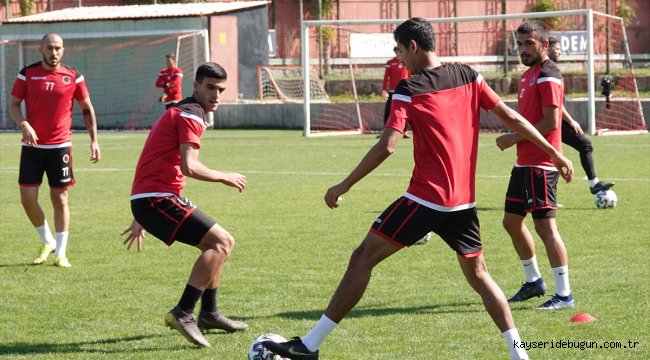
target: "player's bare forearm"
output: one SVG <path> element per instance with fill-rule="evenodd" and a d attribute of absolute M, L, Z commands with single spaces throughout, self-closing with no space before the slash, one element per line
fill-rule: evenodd
<path fill-rule="evenodd" d="M 31 146 L 37 145 L 38 138 L 34 130 L 27 120 L 23 117 L 20 105 L 22 101 L 21 99 L 18 99 L 12 96 L 8 108 L 8 112 L 12 120 L 20 127 L 22 134 L 22 141 L 27 144 Z"/>
<path fill-rule="evenodd" d="M 246 177 L 242 174 L 231 172 L 225 172 L 214 170 L 209 168 L 199 161 L 199 150 L 193 143 L 186 143 L 181 145 L 180 149 L 181 155 L 180 164 L 181 172 L 186 176 L 202 181 L 215 182 L 219 182 L 237 189 L 241 192 L 243 191 L 246 185 Z"/>
<path fill-rule="evenodd" d="M 94 111 L 91 109 L 87 109 L 82 111 L 83 118 L 84 122 L 89 134 L 91 142 L 97 142 L 97 123 Z"/>
<path fill-rule="evenodd" d="M 501 136 L 497 139 L 497 145 L 503 150 L 522 140 L 526 140 L 530 141 L 548 153 L 550 151 L 557 152 L 543 136 L 537 127 L 533 125 L 517 112 L 510 108 L 502 102 L 499 102 L 492 110 L 507 127 L 513 130 L 516 134 L 509 134 Z"/>
<path fill-rule="evenodd" d="M 396 144 L 403 136 L 399 131 L 392 129 L 386 129 L 382 134 L 380 139 L 366 154 L 359 163 L 346 178 L 342 182 L 348 189 L 369 174 L 388 158 L 394 152 Z"/>
<path fill-rule="evenodd" d="M 90 159 L 92 163 L 96 163 L 100 160 L 101 156 L 101 152 L 99 146 L 98 140 L 97 125 L 96 116 L 90 98 L 87 98 L 79 102 L 80 107 L 82 112 L 83 119 L 89 135 L 91 141 L 90 148 L 91 154 Z"/>

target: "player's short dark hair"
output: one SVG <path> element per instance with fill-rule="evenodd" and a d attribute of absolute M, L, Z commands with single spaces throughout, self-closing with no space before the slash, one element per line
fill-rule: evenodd
<path fill-rule="evenodd" d="M 556 38 L 552 36 L 548 36 L 549 46 L 555 45 L 555 44 L 559 43 L 559 40 Z"/>
<path fill-rule="evenodd" d="M 198 68 L 196 72 L 195 80 L 200 83 L 201 83 L 203 79 L 207 77 L 211 78 L 215 78 L 219 80 L 227 80 L 227 74 L 224 68 L 220 65 L 216 63 L 212 62 L 207 62 L 202 64 Z"/>
<path fill-rule="evenodd" d="M 170 58 L 174 60 L 176 60 L 175 54 L 170 54 L 172 53 L 168 54 L 164 57 L 169 58 Z"/>
<path fill-rule="evenodd" d="M 547 27 L 544 23 L 538 20 L 528 20 L 519 25 L 516 32 L 519 34 L 530 34 L 535 33 L 535 38 L 540 41 L 548 40 L 549 36 Z"/>
<path fill-rule="evenodd" d="M 436 40 L 435 33 L 431 24 L 423 18 L 415 17 L 405 21 L 401 24 L 393 31 L 394 39 L 403 45 L 408 45 L 411 40 L 414 40 L 418 45 L 421 48 L 425 51 L 435 51 L 436 45 Z"/>

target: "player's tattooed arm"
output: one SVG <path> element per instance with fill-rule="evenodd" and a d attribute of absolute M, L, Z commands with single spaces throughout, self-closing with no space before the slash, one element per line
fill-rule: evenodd
<path fill-rule="evenodd" d="M 90 146 L 91 154 L 90 158 L 91 162 L 96 163 L 100 160 L 101 156 L 101 151 L 98 142 L 97 128 L 97 124 L 95 112 L 92 104 L 89 97 L 79 102 L 82 112 L 84 122 L 89 134 L 91 142 Z"/>

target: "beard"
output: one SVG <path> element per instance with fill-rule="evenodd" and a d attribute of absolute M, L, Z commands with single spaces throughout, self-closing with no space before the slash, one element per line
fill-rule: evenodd
<path fill-rule="evenodd" d="M 44 62 L 50 67 L 56 67 L 59 63 L 59 59 L 49 59 L 44 56 L 42 58 L 43 62 Z"/>
<path fill-rule="evenodd" d="M 521 59 L 522 63 L 527 66 L 533 66 L 539 64 L 541 61 L 541 55 L 539 54 L 535 54 L 537 55 L 529 55 L 527 59 L 525 60 L 522 56 Z"/>

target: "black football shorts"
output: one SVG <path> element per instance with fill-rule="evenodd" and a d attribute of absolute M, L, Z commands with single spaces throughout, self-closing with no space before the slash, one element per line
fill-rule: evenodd
<path fill-rule="evenodd" d="M 482 245 L 480 235 L 480 227 L 476 208 L 472 208 L 448 212 L 438 211 L 427 207 L 405 197 L 400 197 L 387 208 L 373 223 L 370 231 L 380 236 L 399 247 L 410 246 L 427 234 L 432 231 L 441 237 L 451 249 L 461 256 L 468 257 L 478 256 L 482 251 Z"/>
<path fill-rule="evenodd" d="M 204 213 L 187 199 L 171 195 L 172 196 L 138 198 L 131 200 L 131 207 L 134 218 L 148 232 L 164 242 L 170 247 L 175 240 L 193 246 L 197 246 L 205 235 L 216 223 L 216 222 Z"/>
<path fill-rule="evenodd" d="M 18 181 L 20 186 L 31 187 L 40 186 L 43 178 L 43 174 L 47 173 L 48 183 L 51 188 L 67 188 L 73 186 L 75 183 L 72 166 L 72 151 L 70 146 L 51 148 L 40 148 L 29 146 L 22 146 L 19 170 L 19 177 Z"/>

